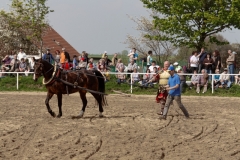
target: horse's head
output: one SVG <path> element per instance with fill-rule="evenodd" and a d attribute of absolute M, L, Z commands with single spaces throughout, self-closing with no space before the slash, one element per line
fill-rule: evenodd
<path fill-rule="evenodd" d="M 34 67 L 34 73 L 33 77 L 34 81 L 37 81 L 40 76 L 42 76 L 43 70 L 43 63 L 42 65 L 41 60 L 35 60 Z"/>

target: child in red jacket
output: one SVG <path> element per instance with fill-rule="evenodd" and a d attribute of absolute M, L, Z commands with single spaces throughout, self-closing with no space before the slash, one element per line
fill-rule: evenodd
<path fill-rule="evenodd" d="M 63 63 L 61 67 L 63 68 L 61 69 L 67 70 L 71 70 L 73 66 L 72 64 L 68 62 L 68 59 L 65 59 L 65 63 Z"/>

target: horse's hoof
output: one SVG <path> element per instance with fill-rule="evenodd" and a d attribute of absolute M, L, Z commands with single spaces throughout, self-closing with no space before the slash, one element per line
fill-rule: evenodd
<path fill-rule="evenodd" d="M 101 118 L 104 117 L 101 111 L 99 114 L 100 119 Z"/>
<path fill-rule="evenodd" d="M 50 113 L 52 117 L 56 117 L 56 114 L 54 112 L 50 112 Z"/>
<path fill-rule="evenodd" d="M 61 118 L 62 115 L 57 115 L 57 118 Z"/>

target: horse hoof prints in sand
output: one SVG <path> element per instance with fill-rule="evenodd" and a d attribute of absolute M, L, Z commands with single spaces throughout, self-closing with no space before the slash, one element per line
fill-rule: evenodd
<path fill-rule="evenodd" d="M 68 70 L 64 70 L 60 68 L 56 65 L 52 65 L 44 60 L 40 59 L 35 61 L 34 70 L 34 74 L 33 78 L 36 82 L 40 76 L 44 76 L 43 81 L 47 89 L 47 96 L 45 102 L 47 109 L 51 116 L 56 117 L 56 114 L 52 111 L 50 107 L 49 102 L 53 95 L 56 94 L 58 99 L 58 104 L 59 112 L 57 116 L 59 119 L 62 115 L 62 94 L 69 94 L 79 92 L 83 105 L 79 115 L 72 118 L 79 118 L 83 117 L 87 105 L 86 92 L 90 92 L 96 100 L 99 106 L 99 117 L 103 117 L 103 106 L 107 105 L 105 90 L 105 84 L 103 75 L 99 71 L 95 70 L 82 70 L 76 71 Z"/>

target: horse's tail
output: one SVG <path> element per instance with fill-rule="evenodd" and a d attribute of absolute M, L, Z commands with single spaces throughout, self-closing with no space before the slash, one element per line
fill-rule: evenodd
<path fill-rule="evenodd" d="M 100 71 L 96 70 L 94 70 L 94 72 L 98 80 L 98 91 L 104 93 L 105 93 L 105 81 L 104 77 Z M 107 103 L 106 96 L 104 95 L 100 95 L 101 97 L 102 105 L 104 106 L 109 105 Z"/>

